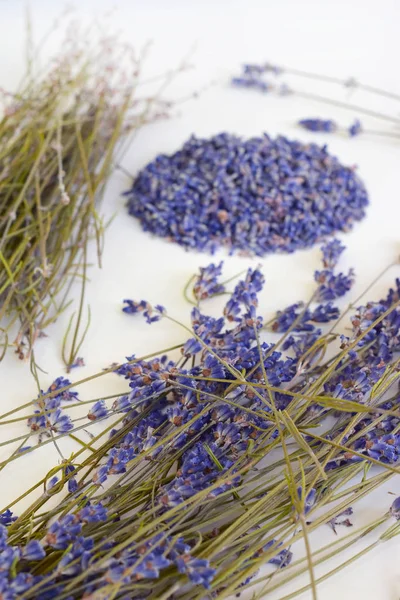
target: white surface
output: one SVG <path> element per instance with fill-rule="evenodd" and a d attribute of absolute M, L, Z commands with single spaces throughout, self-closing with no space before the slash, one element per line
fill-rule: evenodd
<path fill-rule="evenodd" d="M 347 164 L 357 163 L 370 193 L 371 203 L 367 218 L 344 238 L 348 248 L 343 263 L 355 267 L 358 276 L 354 296 L 399 253 L 398 237 L 399 217 L 398 166 L 400 162 L 400 142 L 361 138 L 351 140 L 333 136 L 315 136 L 299 130 L 294 125 L 299 118 L 310 116 L 332 117 L 347 125 L 357 115 L 295 99 L 280 99 L 232 89 L 224 84 L 243 62 L 266 60 L 339 76 L 357 76 L 360 80 L 400 92 L 398 76 L 400 2 L 396 0 L 371 1 L 271 0 L 224 1 L 150 0 L 109 2 L 82 0 L 77 7 L 82 20 L 100 17 L 110 5 L 118 7 L 111 17 L 106 17 L 107 28 L 118 27 L 125 38 L 138 47 L 151 38 L 154 42 L 148 65 L 149 74 L 160 73 L 175 66 L 194 47 L 191 62 L 197 67 L 179 78 L 171 89 L 171 97 L 183 97 L 213 80 L 219 82 L 196 101 L 181 104 L 178 117 L 147 128 L 140 133 L 123 163 L 133 174 L 157 153 L 176 150 L 190 134 L 209 135 L 225 130 L 250 136 L 264 131 L 328 143 L 331 151 Z M 192 273 L 210 260 L 208 256 L 185 252 L 180 248 L 142 233 L 137 223 L 126 214 L 120 193 L 129 185 L 128 179 L 118 172 L 110 185 L 103 211 L 107 216 L 119 211 L 107 235 L 103 271 L 93 269 L 87 296 L 93 315 L 91 330 L 82 351 L 87 366 L 72 373 L 75 381 L 133 353 L 140 355 L 184 341 L 185 333 L 164 321 L 150 328 L 139 319 L 130 319 L 120 312 L 122 297 L 143 298 L 166 305 L 173 316 L 188 323 L 189 308 L 182 297 L 182 288 Z M 397 538 L 319 586 L 319 599 L 396 600 L 400 597 L 399 544 Z M 270 256 L 261 261 L 267 281 L 262 303 L 266 317 L 278 308 L 308 296 L 314 268 L 318 265 L 318 248 L 290 255 Z M 16 0 L 0 0 L 0 86 L 13 87 L 22 75 L 24 43 L 24 3 Z M 59 458 L 48 445 L 42 450 L 19 460 L 1 474 L 2 506 L 49 470 Z M 2 412 L 30 400 L 36 392 L 28 367 L 10 354 L 0 365 Z M 67 321 L 66 316 L 47 331 L 50 337 L 37 343 L 37 361 L 48 374 L 41 374 L 42 388 L 63 372 L 59 349 Z M 354 519 L 356 526 L 382 515 L 393 499 L 387 492 L 400 493 L 398 478 L 362 502 Z M 62 9 L 62 2 L 35 0 L 32 4 L 35 38 L 39 39 Z M 124 382 L 109 375 L 81 388 L 81 397 L 86 399 L 123 390 Z M 357 93 L 352 101 L 399 115 L 399 105 Z M 369 297 L 378 298 L 400 272 L 400 268 L 394 268 L 376 285 Z M 225 257 L 227 273 L 236 273 L 255 261 L 237 257 Z M 315 543 L 329 543 L 333 535 L 327 527 L 311 539 Z M 0 433 L 3 439 L 26 432 L 24 424 Z M 379 122 L 364 120 L 370 127 L 383 128 Z M 306 89 L 306 83 L 293 78 L 293 83 Z M 66 442 L 62 446 L 66 453 L 74 448 Z M 57 46 L 58 33 L 48 47 Z M 8 448 L 2 448 L 1 457 L 8 456 Z M 323 93 L 332 89 L 318 86 Z M 336 89 L 337 98 L 345 95 Z"/>

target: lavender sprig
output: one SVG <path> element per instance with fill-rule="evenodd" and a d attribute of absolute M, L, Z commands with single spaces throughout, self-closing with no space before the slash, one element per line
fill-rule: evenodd
<path fill-rule="evenodd" d="M 252 88 L 263 93 L 276 93 L 283 96 L 293 95 L 314 101 L 349 110 L 356 114 L 373 117 L 394 124 L 399 124 L 399 119 L 390 115 L 372 110 L 367 107 L 357 105 L 323 96 L 318 94 L 293 88 L 285 83 L 278 83 L 265 79 L 265 75 L 280 75 L 284 73 L 341 84 L 348 89 L 364 89 L 373 93 L 399 100 L 400 96 L 371 86 L 359 84 L 354 78 L 343 80 L 323 75 L 317 75 L 293 69 L 285 69 L 268 63 L 258 65 L 243 65 L 241 76 L 231 78 L 231 84 L 236 87 Z M 313 119 L 306 119 L 299 122 L 302 126 L 312 131 L 321 131 L 330 132 L 335 131 L 339 128 L 333 120 Z M 351 138 L 361 132 L 371 134 L 398 138 L 399 136 L 396 132 L 361 129 L 361 125 L 358 119 L 346 130 Z"/>

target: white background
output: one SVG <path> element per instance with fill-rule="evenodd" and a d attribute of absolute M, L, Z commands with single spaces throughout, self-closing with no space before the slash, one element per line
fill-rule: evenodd
<path fill-rule="evenodd" d="M 85 24 L 97 17 L 105 31 L 120 30 L 120 35 L 139 49 L 148 40 L 154 41 L 147 67 L 149 76 L 174 68 L 187 54 L 195 68 L 180 76 L 168 93 L 170 98 L 182 98 L 215 82 L 199 99 L 180 104 L 171 119 L 143 129 L 124 160 L 124 166 L 134 174 L 158 153 L 174 151 L 193 133 L 206 136 L 225 131 L 254 136 L 264 131 L 325 143 L 345 164 L 357 164 L 370 193 L 371 202 L 366 219 L 343 238 L 348 247 L 342 266 L 355 266 L 357 276 L 354 297 L 398 255 L 400 141 L 369 137 L 314 136 L 295 127 L 297 119 L 312 116 L 332 117 L 347 126 L 358 115 L 369 128 L 390 130 L 390 125 L 352 113 L 293 98 L 277 98 L 229 88 L 227 83 L 243 62 L 268 61 L 341 77 L 356 76 L 359 80 L 400 93 L 398 70 L 400 7 L 398 0 L 367 1 L 256 0 L 238 1 L 148 0 L 111 2 L 82 0 L 75 15 Z M 118 214 L 107 234 L 103 270 L 92 269 L 87 296 L 93 316 L 90 332 L 82 351 L 87 366 L 74 372 L 71 379 L 79 380 L 132 353 L 140 355 L 184 341 L 185 333 L 164 321 L 150 328 L 139 320 L 121 313 L 121 298 L 131 297 L 165 305 L 173 316 L 188 323 L 189 308 L 182 297 L 182 288 L 192 273 L 210 260 L 208 256 L 191 253 L 142 233 L 137 223 L 126 214 L 121 192 L 129 186 L 129 179 L 118 171 L 110 184 L 103 208 L 104 215 Z M 354 600 L 398 600 L 400 596 L 400 542 L 395 538 L 319 587 L 319 599 L 350 598 Z M 318 265 L 318 248 L 289 255 L 269 256 L 261 261 L 267 281 L 261 304 L 266 317 L 291 302 L 308 297 L 312 284 L 312 272 Z M 13 89 L 23 74 L 25 34 L 25 4 L 17 0 L 0 0 L 0 86 Z M 58 457 L 50 446 L 22 458 L 0 474 L 1 505 L 5 505 L 56 464 Z M 21 363 L 10 353 L 0 366 L 1 413 L 30 400 L 36 392 L 27 364 Z M 67 325 L 66 316 L 48 330 L 49 337 L 36 345 L 37 359 L 46 374 L 40 374 L 42 387 L 48 386 L 55 377 L 65 373 L 60 357 L 61 341 Z M 394 498 L 388 492 L 400 493 L 400 482 L 395 479 L 357 506 L 354 522 L 358 526 L 383 514 Z M 30 3 L 36 42 L 48 30 L 64 6 L 63 2 L 36 0 Z M 82 387 L 81 397 L 87 399 L 122 391 L 124 382 L 112 375 Z M 400 105 L 357 92 L 349 101 L 400 117 Z M 346 91 L 292 78 L 289 82 L 305 90 L 314 90 L 346 100 Z M 369 299 L 379 298 L 400 272 L 400 267 L 394 267 L 370 292 Z M 256 261 L 221 255 L 226 261 L 226 271 L 230 276 Z M 327 527 L 313 537 L 312 543 L 328 543 L 335 538 Z M 22 424 L 0 432 L 2 440 L 27 431 Z M 62 41 L 62 24 L 55 32 L 43 56 Z M 66 454 L 75 448 L 66 441 L 62 447 Z M 104 17 L 106 10 L 114 6 L 116 11 Z M 6 457 L 10 450 L 6 445 L 1 454 Z"/>

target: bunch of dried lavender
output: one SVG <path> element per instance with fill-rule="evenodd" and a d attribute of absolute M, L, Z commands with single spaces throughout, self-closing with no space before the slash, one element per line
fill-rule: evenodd
<path fill-rule="evenodd" d="M 308 570 L 311 582 L 297 593 L 309 588 L 316 599 L 318 582 L 400 532 L 398 499 L 372 523 L 339 537 L 327 546 L 312 549 L 309 534 L 325 524 L 334 527 L 350 523 L 337 520 L 341 514 L 350 515 L 352 504 L 399 472 L 400 442 L 398 349 L 400 336 L 400 280 L 384 299 L 358 306 L 351 317 L 351 335 L 345 338 L 336 332 L 340 310 L 332 303 L 350 289 L 355 274 L 336 272 L 343 246 L 335 240 L 324 247 L 322 269 L 315 273 L 316 289 L 308 304 L 288 306 L 264 326 L 257 302 L 263 280 L 260 270 L 250 270 L 230 294 L 220 319 L 205 314 L 203 304 L 208 298 L 224 293 L 226 283 L 220 281 L 222 265 L 208 265 L 193 282 L 192 329 L 182 326 L 190 335 L 177 362 L 164 356 L 131 357 L 126 364 L 109 368 L 128 380 L 131 392 L 116 397 L 110 407 L 104 398 L 93 402 L 82 428 L 114 414 L 113 422 L 2 511 L 0 590 L 11 598 L 132 598 L 183 599 L 226 598 L 256 583 L 263 586 L 256 597 L 262 597 Z M 64 412 L 77 398 L 69 382 L 59 379 L 34 401 L 34 413 L 10 419 L 14 413 L 32 407 L 32 402 L 0 416 L 0 426 L 28 419 L 29 435 L 6 442 L 23 444 L 39 435 L 41 443 L 56 443 L 80 429 Z M 317 579 L 313 569 L 393 518 L 397 521 L 351 559 Z M 150 324 L 162 318 L 176 322 L 163 307 L 126 299 L 124 309 L 127 314 L 142 313 Z M 33 447 L 13 452 L 0 468 L 9 468 L 15 460 L 22 460 Z M 9 509 L 17 511 L 32 493 L 37 497 L 16 519 Z M 264 341 L 265 327 L 283 335 L 273 342 Z M 304 541 L 306 556 L 297 558 L 295 541 Z M 256 579 L 259 567 L 268 564 L 270 568 Z M 316 433 L 319 424 L 325 424 L 324 433 Z"/>
<path fill-rule="evenodd" d="M 27 75 L 20 90 L 15 94 L 4 94 L 3 114 L 0 124 L 0 311 L 3 354 L 12 345 L 20 358 L 29 357 L 35 341 L 44 331 L 71 303 L 70 292 L 74 281 L 81 282 L 81 301 L 69 350 L 65 347 L 63 353 L 66 364 L 71 366 L 75 363 L 81 342 L 79 330 L 83 317 L 88 241 L 96 239 L 98 262 L 100 266 L 105 224 L 98 211 L 100 200 L 118 152 L 122 152 L 130 134 L 145 124 L 165 114 L 166 108 L 159 96 L 143 97 L 136 91 L 142 72 L 142 58 L 111 36 L 89 46 L 86 41 L 88 31 L 80 35 L 68 36 L 62 51 L 43 72 Z M 16 334 L 15 342 L 10 339 L 11 332 Z"/>

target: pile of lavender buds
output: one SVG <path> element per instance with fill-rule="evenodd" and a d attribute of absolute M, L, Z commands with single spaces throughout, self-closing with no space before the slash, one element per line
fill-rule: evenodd
<path fill-rule="evenodd" d="M 227 293 L 221 277 L 223 263 L 202 268 L 193 281 L 191 329 L 179 324 L 190 336 L 182 346 L 179 360 L 171 360 L 166 354 L 142 358 L 128 357 L 128 363 L 107 369 L 127 379 L 129 391 L 110 402 L 100 399 L 92 403 L 84 424 L 76 427 L 66 409 L 79 399 L 70 382 L 60 377 L 33 402 L 34 411 L 27 420 L 30 440 L 38 438 L 38 444 L 14 453 L 0 466 L 8 468 L 42 443 L 56 443 L 61 438 L 109 417 L 112 422 L 73 455 L 65 459 L 22 497 L 26 505 L 20 513 L 18 502 L 3 508 L 0 518 L 0 594 L 7 599 L 185 599 L 226 598 L 258 583 L 263 598 L 282 584 L 308 571 L 310 583 L 299 591 L 310 588 L 315 599 L 317 583 L 313 567 L 389 521 L 389 526 L 368 549 L 400 533 L 400 499 L 396 499 L 373 523 L 340 536 L 311 553 L 309 535 L 321 526 L 330 526 L 332 535 L 341 526 L 351 527 L 352 504 L 399 472 L 396 466 L 400 455 L 398 369 L 396 354 L 400 347 L 400 279 L 382 300 L 358 306 L 350 318 L 349 337 L 335 331 L 341 317 L 335 302 L 351 288 L 355 274 L 336 270 L 344 246 L 335 239 L 322 247 L 322 266 L 315 274 L 316 288 L 308 304 L 297 303 L 277 313 L 269 323 L 264 323 L 257 297 L 265 282 L 260 269 L 250 269 L 230 294 L 219 319 L 207 314 L 206 299 Z M 142 314 L 150 324 L 164 318 L 178 323 L 163 307 L 125 299 L 123 310 L 129 315 Z M 294 542 L 304 540 L 306 557 L 293 555 Z M 263 338 L 280 333 L 280 338 L 272 343 Z M 10 413 L 0 416 L 0 425 L 6 424 Z M 27 496 L 37 494 L 27 509 Z M 322 423 L 326 424 L 323 434 L 315 427 Z M 260 566 L 269 567 L 257 576 Z"/>
<path fill-rule="evenodd" d="M 328 235 L 352 229 L 354 222 L 364 218 L 368 197 L 364 186 L 352 168 L 344 166 L 323 147 L 289 140 L 282 136 L 272 140 L 267 134 L 245 140 L 226 132 L 209 139 L 190 138 L 179 151 L 172 155 L 159 155 L 138 174 L 128 195 L 129 213 L 140 220 L 143 229 L 191 249 L 213 252 L 220 247 L 225 247 L 232 253 L 262 256 L 270 252 L 290 252 L 311 246 Z"/>

